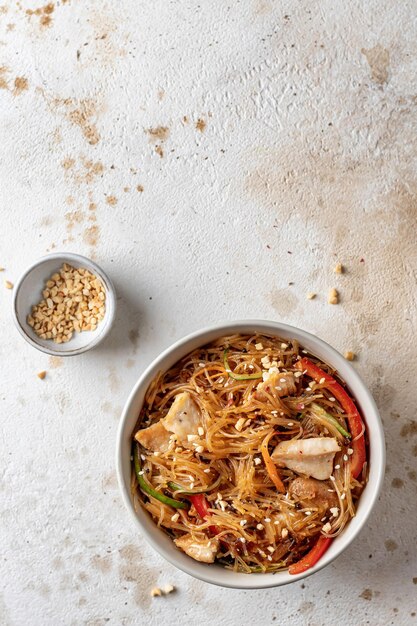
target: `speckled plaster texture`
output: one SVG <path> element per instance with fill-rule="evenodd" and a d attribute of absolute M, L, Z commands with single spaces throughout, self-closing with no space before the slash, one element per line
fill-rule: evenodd
<path fill-rule="evenodd" d="M 63 0 L 44 5 L 23 0 L 0 6 L 0 264 L 4 269 L 0 288 L 1 574 L 0 623 L 7 626 L 208 624 L 405 625 L 417 623 L 416 492 L 417 428 L 416 424 L 417 128 L 417 6 L 415 2 L 325 0 L 321 2 L 256 0 L 229 2 Z M 114 469 L 115 436 L 123 403 L 140 373 L 153 357 L 180 336 L 216 321 L 239 318 L 279 319 L 316 333 L 342 351 L 349 348 L 359 354 L 355 366 L 376 396 L 386 431 L 388 463 L 384 490 L 368 525 L 353 546 L 323 572 L 286 588 L 246 592 L 216 588 L 176 571 L 146 545 L 121 504 Z M 66 249 L 95 258 L 113 277 L 118 293 L 118 318 L 110 337 L 97 350 L 69 360 L 51 359 L 28 346 L 13 328 L 10 308 L 11 292 L 3 288 L 3 279 L 13 281 L 38 255 Z M 178 590 L 167 597 L 150 599 L 151 586 L 173 582 Z M 332 286 L 340 290 L 340 305 L 327 305 L 327 292 Z M 337 277 L 332 269 L 339 260 L 347 272 Z M 44 368 L 48 374 L 42 382 L 35 374 Z M 319 294 L 312 302 L 305 298 L 310 290 Z"/>

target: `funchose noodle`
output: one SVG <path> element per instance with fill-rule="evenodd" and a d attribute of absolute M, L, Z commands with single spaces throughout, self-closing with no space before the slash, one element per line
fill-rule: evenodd
<path fill-rule="evenodd" d="M 366 483 L 367 471 L 364 424 L 353 400 L 330 367 L 302 349 L 296 341 L 258 334 L 226 336 L 195 350 L 153 381 L 146 394 L 133 438 L 132 491 L 135 506 L 143 506 L 157 523 L 174 541 L 177 547 L 196 560 L 209 563 L 217 562 L 238 572 L 273 572 L 289 568 L 290 573 L 297 574 L 313 566 L 354 515 L 357 501 Z"/>

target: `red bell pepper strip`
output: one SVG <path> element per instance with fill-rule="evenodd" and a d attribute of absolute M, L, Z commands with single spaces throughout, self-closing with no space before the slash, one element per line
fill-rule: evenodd
<path fill-rule="evenodd" d="M 307 554 L 299 561 L 291 565 L 288 570 L 290 575 L 294 575 L 302 573 L 306 571 L 315 565 L 327 550 L 329 546 L 333 539 L 331 538 L 320 536 L 317 541 Z"/>
<path fill-rule="evenodd" d="M 207 501 L 204 494 L 197 494 L 195 495 L 187 496 L 195 508 L 200 517 L 204 520 L 205 518 L 210 516 L 210 511 L 209 513 Z M 221 530 L 215 525 L 210 525 L 209 530 L 214 534 L 218 534 Z"/>
<path fill-rule="evenodd" d="M 351 445 L 353 452 L 351 459 L 351 473 L 353 478 L 357 478 L 361 472 L 366 459 L 366 455 L 365 442 L 363 432 L 363 422 L 358 410 L 353 400 L 341 385 L 330 375 L 321 369 L 307 358 L 303 358 L 295 364 L 300 371 L 306 371 L 308 375 L 318 383 L 324 378 L 323 386 L 328 389 L 339 402 L 346 414 L 352 439 L 358 437 Z"/>

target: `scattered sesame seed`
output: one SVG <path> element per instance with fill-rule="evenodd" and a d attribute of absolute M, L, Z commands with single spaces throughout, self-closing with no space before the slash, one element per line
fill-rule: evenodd
<path fill-rule="evenodd" d="M 346 454 L 343 456 L 343 459 L 346 463 L 348 460 L 348 456 Z"/>
<path fill-rule="evenodd" d="M 308 354 L 307 350 L 303 349 L 301 352 L 304 354 Z"/>
<path fill-rule="evenodd" d="M 281 521 L 278 520 L 274 521 L 275 526 L 276 525 L 279 525 L 281 523 L 279 522 Z"/>
<path fill-rule="evenodd" d="M 305 511 L 305 515 L 308 516 L 309 516 L 313 513 L 310 511 Z"/>
<path fill-rule="evenodd" d="M 353 455 L 353 451 L 354 452 L 352 448 L 348 448 L 347 451 L 348 455 Z"/>
<path fill-rule="evenodd" d="M 281 343 L 281 348 L 285 350 L 287 347 L 288 349 L 288 344 L 286 343 Z"/>
<path fill-rule="evenodd" d="M 333 288 L 329 290 L 328 299 L 328 303 L 333 305 L 338 304 L 339 301 L 338 292 L 335 288 Z"/>
<path fill-rule="evenodd" d="M 254 460 L 255 465 L 257 465 L 261 464 L 262 461 L 261 460 L 259 457 L 255 457 Z"/>
<path fill-rule="evenodd" d="M 146 460 L 146 456 L 142 454 L 141 453 L 140 457 L 142 461 L 145 461 Z"/>
<path fill-rule="evenodd" d="M 330 512 L 331 512 L 333 517 L 337 517 L 339 512 L 339 508 L 337 507 L 332 507 L 331 509 L 330 507 Z"/>
<path fill-rule="evenodd" d="M 288 530 L 287 528 L 283 528 L 281 532 L 281 535 L 282 539 L 286 539 L 288 536 Z"/>
<path fill-rule="evenodd" d="M 137 473 L 141 476 L 145 475 L 144 474 L 144 471 L 142 470 Z"/>
<path fill-rule="evenodd" d="M 268 546 L 267 549 L 271 554 L 274 552 L 275 552 L 275 548 L 272 546 Z"/>
<path fill-rule="evenodd" d="M 267 523 L 271 522 L 271 519 L 269 518 L 264 518 L 264 521 Z"/>
<path fill-rule="evenodd" d="M 336 466 L 335 464 L 335 469 L 340 469 L 341 466 L 338 464 Z"/>
<path fill-rule="evenodd" d="M 319 384 L 324 384 L 325 382 L 325 378 L 323 377 L 319 380 Z"/>
<path fill-rule="evenodd" d="M 224 379 L 224 377 L 220 377 L 217 381 L 219 384 L 223 383 Z"/>
<path fill-rule="evenodd" d="M 294 423 L 292 422 L 288 422 L 287 426 L 291 426 L 290 427 L 294 425 Z"/>
<path fill-rule="evenodd" d="M 307 388 L 306 386 L 306 391 L 311 391 L 312 390 L 310 386 L 308 386 Z"/>
<path fill-rule="evenodd" d="M 193 489 L 194 487 L 194 482 L 191 482 L 190 485 L 190 489 Z"/>
<path fill-rule="evenodd" d="M 205 363 L 201 362 L 197 365 L 199 365 L 199 367 L 205 367 Z"/>
<path fill-rule="evenodd" d="M 243 537 L 239 538 L 239 539 L 242 543 L 246 543 L 246 539 Z"/>
<path fill-rule="evenodd" d="M 245 520 L 241 520 L 240 523 L 240 524 L 242 527 L 246 525 L 247 524 L 247 520 L 243 519 Z"/>
<path fill-rule="evenodd" d="M 187 440 L 190 442 L 192 442 L 198 439 L 198 436 L 194 434 L 188 434 L 187 436 Z"/>
<path fill-rule="evenodd" d="M 202 453 L 204 452 L 204 446 L 200 446 L 202 445 L 198 446 L 197 446 L 195 450 L 196 452 L 201 454 Z"/>
<path fill-rule="evenodd" d="M 332 528 L 330 523 L 329 522 L 325 524 L 322 529 L 323 531 L 323 532 L 327 533 L 331 532 L 331 530 Z"/>
<path fill-rule="evenodd" d="M 276 389 L 280 391 L 282 390 L 282 387 L 280 386 L 276 386 Z"/>
<path fill-rule="evenodd" d="M 153 454 L 155 457 L 159 457 L 160 456 L 160 452 L 158 451 L 154 451 Z"/>
<path fill-rule="evenodd" d="M 259 530 L 263 530 L 264 528 L 263 524 L 259 523 L 258 523 L 256 527 Z"/>
<path fill-rule="evenodd" d="M 327 519 L 325 515 L 323 518 L 322 517 L 320 521 L 323 522 Z"/>
<path fill-rule="evenodd" d="M 179 513 L 175 513 L 173 516 L 172 514 L 171 521 L 175 522 L 178 521 L 179 517 Z"/>
<path fill-rule="evenodd" d="M 268 561 L 272 561 L 272 556 L 270 555 L 268 555 L 267 558 Z"/>
<path fill-rule="evenodd" d="M 248 367 L 250 369 L 254 369 L 254 365 L 253 364 L 249 364 Z"/>
<path fill-rule="evenodd" d="M 286 379 L 285 378 L 281 378 L 280 381 L 280 382 L 285 383 L 286 381 Z"/>
<path fill-rule="evenodd" d="M 198 434 L 201 436 L 205 435 L 204 434 L 204 428 L 200 426 L 198 428 Z"/>
<path fill-rule="evenodd" d="M 330 480 L 334 482 L 335 481 L 335 477 L 334 476 L 330 476 Z"/>
<path fill-rule="evenodd" d="M 261 343 L 256 343 L 255 346 L 256 350 L 262 350 L 263 348 L 263 344 Z"/>
<path fill-rule="evenodd" d="M 206 473 L 211 473 L 211 469 L 208 468 L 203 470 L 205 474 Z"/>
<path fill-rule="evenodd" d="M 162 594 L 162 592 L 160 588 L 156 587 L 151 590 L 151 595 L 152 597 L 161 596 Z"/>
<path fill-rule="evenodd" d="M 298 378 L 302 376 L 302 372 L 295 372 L 294 375 L 295 378 Z"/>
<path fill-rule="evenodd" d="M 329 489 L 326 491 L 333 493 L 334 493 L 335 490 L 331 489 Z"/>
<path fill-rule="evenodd" d="M 327 398 L 329 399 L 329 401 L 333 402 L 336 400 L 334 399 L 336 398 L 332 397 Z"/>

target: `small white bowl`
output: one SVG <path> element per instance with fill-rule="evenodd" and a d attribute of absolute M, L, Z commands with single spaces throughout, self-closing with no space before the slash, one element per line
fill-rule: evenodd
<path fill-rule="evenodd" d="M 108 333 L 115 318 L 116 300 L 114 287 L 109 277 L 96 263 L 81 255 L 66 252 L 51 254 L 41 258 L 32 264 L 19 279 L 14 288 L 13 301 L 13 315 L 16 326 L 22 336 L 34 347 L 48 354 L 56 356 L 71 356 L 80 354 L 96 346 Z M 76 268 L 85 268 L 95 274 L 102 282 L 106 291 L 105 312 L 104 318 L 98 323 L 96 331 L 75 332 L 68 343 L 57 344 L 52 339 L 41 339 L 28 324 L 27 319 L 33 305 L 37 304 L 42 298 L 42 291 L 45 287 L 45 283 L 53 273 L 60 271 L 64 262 Z"/>
<path fill-rule="evenodd" d="M 275 587 L 297 581 L 318 571 L 330 563 L 345 550 L 356 537 L 365 524 L 376 501 L 382 485 L 385 465 L 385 449 L 383 429 L 376 405 L 371 394 L 351 364 L 333 348 L 320 339 L 300 329 L 276 322 L 266 321 L 240 321 L 219 324 L 214 327 L 198 331 L 176 342 L 153 361 L 138 380 L 125 405 L 117 436 L 116 465 L 118 480 L 124 503 L 136 524 L 150 544 L 171 563 L 187 573 L 204 581 L 226 587 L 245 589 Z M 256 332 L 296 339 L 309 351 L 334 368 L 346 383 L 360 408 L 366 424 L 369 443 L 369 480 L 358 502 L 357 513 L 344 530 L 332 543 L 327 551 L 317 564 L 306 572 L 298 575 L 291 575 L 287 572 L 250 574 L 236 573 L 217 564 L 206 564 L 195 561 L 177 548 L 173 542 L 153 521 L 143 508 L 136 512 L 133 505 L 130 488 L 131 480 L 131 450 L 132 436 L 147 388 L 159 371 L 165 372 L 180 359 L 193 350 L 221 336 L 238 333 L 246 334 Z"/>

